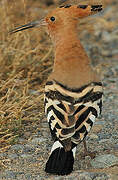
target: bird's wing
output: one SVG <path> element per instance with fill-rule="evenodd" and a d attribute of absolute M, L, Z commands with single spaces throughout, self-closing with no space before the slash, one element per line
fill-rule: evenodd
<path fill-rule="evenodd" d="M 101 97 L 102 99 L 102 87 L 101 83 L 94 83 L 78 89 L 79 90 L 73 90 L 68 88 L 62 87 L 62 85 L 55 83 L 53 82 L 55 81 L 51 81 L 47 83 L 45 87 L 45 114 L 46 114 L 50 129 L 52 136 L 55 140 L 58 139 L 61 141 L 66 141 L 70 138 L 73 143 L 77 144 L 84 139 L 85 136 L 87 135 L 91 128 L 94 122 L 96 117 L 98 117 L 101 111 L 102 102 Z"/>

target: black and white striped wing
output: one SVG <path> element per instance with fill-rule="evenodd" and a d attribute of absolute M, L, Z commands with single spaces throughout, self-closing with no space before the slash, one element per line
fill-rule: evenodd
<path fill-rule="evenodd" d="M 79 106 L 78 107 L 75 113 L 76 124 L 75 125 L 75 133 L 72 138 L 71 140 L 76 144 L 77 144 L 83 140 L 89 132 L 90 131 L 92 127 L 95 122 L 96 118 L 101 114 L 102 104 L 102 98 L 101 98 L 96 101 L 92 102 L 93 101 L 86 103 L 82 104 Z"/>
<path fill-rule="evenodd" d="M 67 139 L 73 135 L 74 135 L 75 129 L 75 121 L 74 116 L 70 117 L 69 114 L 68 108 L 67 110 L 68 104 L 66 104 L 60 100 L 61 101 L 57 100 L 54 100 L 48 97 L 48 99 L 45 95 L 45 113 L 47 117 L 47 121 L 48 121 L 51 133 L 54 140 L 59 139 L 62 141 L 63 140 Z M 70 120 L 71 118 L 71 122 Z"/>
<path fill-rule="evenodd" d="M 101 112 L 102 104 L 102 87 L 101 83 L 96 83 L 85 86 L 80 89 L 76 90 L 71 90 L 68 88 L 64 87 L 64 86 L 51 81 L 52 82 L 47 82 L 45 89 L 45 114 L 46 114 L 50 129 L 52 136 L 54 140 L 59 139 L 62 141 L 67 139 L 70 138 L 73 143 L 77 144 L 83 140 L 86 136 L 90 130 L 95 121 L 96 117 L 98 117 Z"/>

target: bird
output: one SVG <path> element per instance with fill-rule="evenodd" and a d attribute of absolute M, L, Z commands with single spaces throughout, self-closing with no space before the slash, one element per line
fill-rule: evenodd
<path fill-rule="evenodd" d="M 10 33 L 16 33 L 16 32 L 35 27 L 46 26 L 47 31 L 51 38 L 54 46 L 55 54 L 53 69 L 47 80 L 45 87 L 44 97 L 44 101 L 45 113 L 51 134 L 53 140 L 54 140 L 49 157 L 46 163 L 45 169 L 46 173 L 58 175 L 68 175 L 73 171 L 73 167 L 74 163 L 77 146 L 83 141 L 86 152 L 86 143 L 85 139 L 94 124 L 97 117 L 101 114 L 102 108 L 103 86 L 99 74 L 91 67 L 91 63 L 89 58 L 78 37 L 78 31 L 77 26 L 79 21 L 84 18 L 102 11 L 103 7 L 100 3 L 100 5 L 67 5 L 58 7 L 53 10 L 47 14 L 47 16 L 42 19 L 35 21 L 29 23 L 18 27 L 10 31 Z"/>

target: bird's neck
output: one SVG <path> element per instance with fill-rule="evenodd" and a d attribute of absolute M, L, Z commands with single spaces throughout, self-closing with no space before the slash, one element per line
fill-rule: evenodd
<path fill-rule="evenodd" d="M 69 63 L 71 63 L 71 61 L 74 63 L 78 63 L 79 67 L 80 65 L 80 63 L 85 65 L 89 64 L 89 59 L 82 45 L 81 44 L 79 39 L 78 36 L 77 32 L 69 31 L 70 32 L 66 31 L 68 32 L 62 35 L 64 36 L 60 36 L 56 42 L 55 45 L 55 65 L 58 66 L 58 64 Z"/>
<path fill-rule="evenodd" d="M 53 76 L 54 76 L 56 80 L 58 80 L 64 84 L 64 83 L 68 85 L 69 86 L 73 87 L 77 86 L 81 86 L 90 82 L 93 77 L 94 80 L 94 74 L 91 68 L 89 59 L 85 51 L 78 38 L 78 36 L 77 32 L 72 29 L 68 31 L 65 31 L 65 33 L 61 33 L 57 40 L 55 42 L 55 58 L 54 63 Z"/>

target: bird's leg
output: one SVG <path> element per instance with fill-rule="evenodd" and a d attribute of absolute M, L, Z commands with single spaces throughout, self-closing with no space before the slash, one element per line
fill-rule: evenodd
<path fill-rule="evenodd" d="M 93 159 L 94 159 L 96 155 L 96 151 L 91 152 L 87 150 L 86 140 L 84 138 L 83 142 L 84 148 L 84 153 L 82 154 L 82 158 L 85 158 L 85 156 L 90 156 L 92 160 Z"/>

